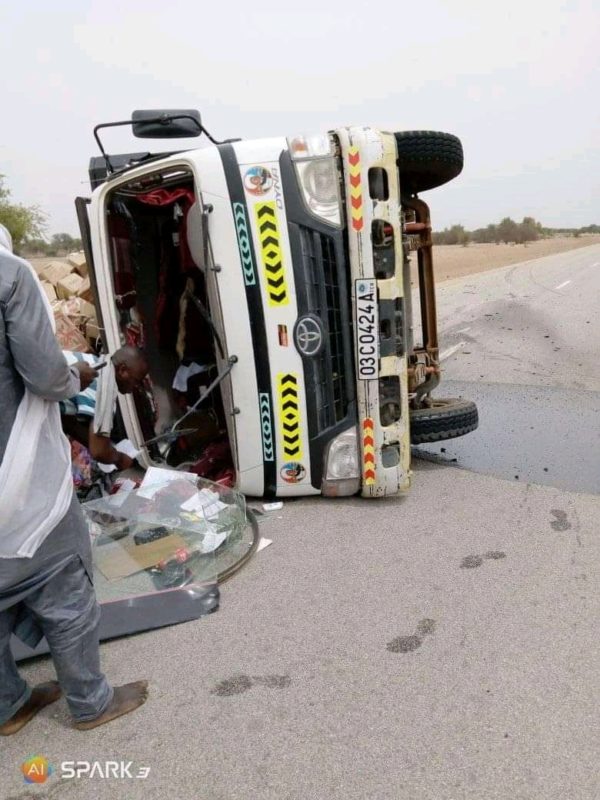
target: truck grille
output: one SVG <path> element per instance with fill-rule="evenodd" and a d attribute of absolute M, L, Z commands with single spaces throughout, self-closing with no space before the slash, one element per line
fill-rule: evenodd
<path fill-rule="evenodd" d="M 354 400 L 354 385 L 351 344 L 351 314 L 346 267 L 347 262 L 341 238 L 338 242 L 332 237 L 315 230 L 300 226 L 300 232 L 304 286 L 303 295 L 308 307 L 302 302 L 302 313 L 312 312 L 320 318 L 326 331 L 326 344 L 319 356 L 305 361 L 305 377 L 308 391 L 315 400 L 316 434 L 336 425 L 347 416 L 349 403 Z"/>

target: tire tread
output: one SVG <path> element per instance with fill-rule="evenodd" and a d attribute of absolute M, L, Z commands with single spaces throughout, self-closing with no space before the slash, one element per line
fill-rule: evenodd
<path fill-rule="evenodd" d="M 456 405 L 438 408 L 433 408 L 427 411 L 421 410 L 411 413 L 411 444 L 419 444 L 441 441 L 462 436 L 478 428 L 478 413 L 477 406 L 471 401 L 456 400 Z"/>

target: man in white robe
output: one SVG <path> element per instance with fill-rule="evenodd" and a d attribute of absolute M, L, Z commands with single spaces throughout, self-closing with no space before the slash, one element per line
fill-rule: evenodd
<path fill-rule="evenodd" d="M 13 735 L 41 710 L 64 694 L 76 727 L 83 730 L 94 728 L 139 707 L 147 697 L 147 682 L 141 681 L 113 689 L 100 669 L 98 630 L 100 611 L 94 592 L 90 540 L 84 518 L 70 486 L 67 495 L 63 472 L 68 468 L 57 403 L 74 395 L 94 379 L 97 373 L 87 363 L 69 368 L 55 339 L 48 304 L 30 264 L 13 255 L 9 232 L 0 224 L 0 735 Z M 9 644 L 13 632 L 33 647 L 45 635 L 59 680 L 30 688 L 19 674 Z M 35 452 L 37 446 L 41 460 L 54 468 L 36 472 L 36 459 L 23 459 L 22 452 Z M 38 424 L 40 433 L 34 442 L 27 414 Z M 48 531 L 48 519 L 57 522 Z"/>

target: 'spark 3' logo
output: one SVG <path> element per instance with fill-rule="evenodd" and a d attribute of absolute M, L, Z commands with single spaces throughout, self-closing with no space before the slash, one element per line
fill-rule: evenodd
<path fill-rule="evenodd" d="M 64 780 L 87 778 L 106 779 L 147 779 L 150 773 L 150 767 L 135 767 L 132 761 L 61 761 L 57 771 L 44 756 L 37 755 L 28 757 L 20 767 L 26 784 L 44 784 L 50 776 L 56 773 L 57 777 Z"/>

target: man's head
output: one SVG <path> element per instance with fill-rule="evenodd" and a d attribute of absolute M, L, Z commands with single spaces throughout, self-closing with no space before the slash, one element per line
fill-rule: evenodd
<path fill-rule="evenodd" d="M 124 394 L 128 394 L 134 391 L 137 387 L 141 386 L 144 379 L 148 373 L 149 367 L 146 356 L 141 349 L 131 346 L 125 346 L 116 351 L 111 359 L 114 366 L 117 386 L 120 393 Z"/>

